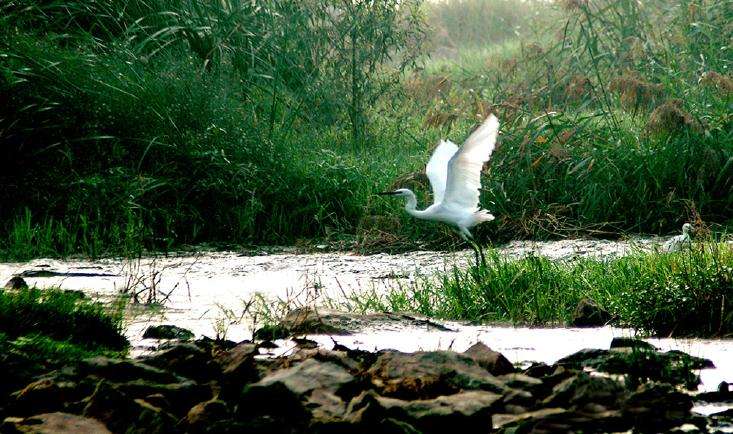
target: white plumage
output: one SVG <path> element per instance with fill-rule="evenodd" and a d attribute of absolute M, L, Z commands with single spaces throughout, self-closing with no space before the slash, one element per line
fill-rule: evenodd
<path fill-rule="evenodd" d="M 663 246 L 663 252 L 673 252 L 680 251 L 682 248 L 691 246 L 691 239 L 690 230 L 692 229 L 692 225 L 688 223 L 684 223 L 682 227 L 682 234 L 673 237 L 666 241 Z"/>
<path fill-rule="evenodd" d="M 439 221 L 456 226 L 464 240 L 473 238 L 469 229 L 483 222 L 494 220 L 494 216 L 479 207 L 479 199 L 481 184 L 480 176 L 483 164 L 488 161 L 494 149 L 499 128 L 499 121 L 494 115 L 490 115 L 468 138 L 460 148 L 452 142 L 443 139 L 435 150 L 426 167 L 426 172 L 433 190 L 433 204 L 424 210 L 416 210 L 417 202 L 415 194 L 410 189 L 400 189 L 382 194 L 406 197 L 405 210 L 416 218 Z"/>

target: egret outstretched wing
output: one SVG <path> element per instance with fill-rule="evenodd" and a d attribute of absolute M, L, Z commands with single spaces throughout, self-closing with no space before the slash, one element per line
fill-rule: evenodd
<path fill-rule="evenodd" d="M 446 187 L 443 199 L 443 204 L 474 210 L 478 208 L 481 170 L 484 163 L 488 161 L 494 149 L 499 128 L 499 121 L 494 115 L 490 115 L 468 138 L 458 151 L 452 156 L 448 164 Z"/>
<path fill-rule="evenodd" d="M 448 164 L 451 158 L 458 150 L 458 146 L 450 141 L 442 140 L 433 153 L 426 167 L 426 173 L 431 185 L 433 193 L 433 203 L 438 205 L 443 199 L 444 193 L 446 189 L 446 184 L 448 168 Z"/>

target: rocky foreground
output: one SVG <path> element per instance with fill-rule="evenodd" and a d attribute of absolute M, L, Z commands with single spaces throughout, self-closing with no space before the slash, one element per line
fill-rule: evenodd
<path fill-rule="evenodd" d="M 687 389 L 697 386 L 695 370 L 711 366 L 710 362 L 677 352 L 661 353 L 643 341 L 616 339 L 609 350 L 585 350 L 565 358 L 553 365 L 535 364 L 521 370 L 480 342 L 462 353 L 443 351 L 404 353 L 392 351 L 371 352 L 352 350 L 335 343 L 333 349 L 316 348 L 312 341 L 296 339 L 297 346 L 289 356 L 274 358 L 265 355 L 272 342 L 219 342 L 203 339 L 192 342 L 170 341 L 153 354 L 139 359 L 92 358 L 47 373 L 0 399 L 1 432 L 86 433 L 300 433 L 443 433 L 457 431 L 462 433 L 641 432 L 723 432 L 733 427 L 730 410 L 707 418 L 691 412 L 694 400 L 733 401 L 733 395 L 723 383 L 719 391 L 693 396 Z"/>

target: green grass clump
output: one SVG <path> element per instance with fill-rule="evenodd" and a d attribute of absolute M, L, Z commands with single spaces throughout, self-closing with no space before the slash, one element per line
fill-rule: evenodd
<path fill-rule="evenodd" d="M 558 262 L 542 257 L 532 256 L 518 260 L 504 259 L 494 252 L 488 254 L 486 265 L 462 270 L 456 268 L 435 280 L 428 280 L 417 285 L 397 289 L 382 297 L 367 293 L 357 304 L 366 308 L 399 311 L 411 310 L 433 317 L 481 322 L 510 322 L 515 324 L 542 325 L 562 324 L 570 321 L 574 311 L 581 299 L 591 299 L 610 312 L 616 324 L 663 336 L 724 336 L 733 334 L 733 250 L 729 244 L 698 245 L 690 251 L 671 254 L 641 253 L 607 261 L 585 259 L 569 262 Z"/>
<path fill-rule="evenodd" d="M 42 290 L 33 288 L 14 292 L 7 291 L 0 293 L 0 332 L 11 340 L 25 337 L 41 343 L 47 343 L 51 340 L 62 341 L 89 349 L 124 350 L 128 344 L 126 338 L 121 334 L 122 328 L 121 312 L 113 312 L 99 303 L 88 301 L 77 294 L 58 290 Z"/>
<path fill-rule="evenodd" d="M 33 288 L 16 291 L 0 291 L 0 370 L 6 374 L 5 380 L 0 383 L 0 403 L 11 393 L 25 386 L 40 375 L 82 359 L 99 355 L 121 356 L 127 351 L 128 343 L 122 333 L 122 320 L 121 311 L 111 311 L 98 303 L 92 302 L 75 293 L 52 290 L 41 290 Z"/>

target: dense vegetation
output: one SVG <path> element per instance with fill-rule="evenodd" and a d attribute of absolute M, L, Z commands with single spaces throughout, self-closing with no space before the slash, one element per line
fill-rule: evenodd
<path fill-rule="evenodd" d="M 414 311 L 434 317 L 485 322 L 507 322 L 515 324 L 540 325 L 569 323 L 581 300 L 591 300 L 609 313 L 608 322 L 661 336 L 733 336 L 733 302 L 730 296 L 733 291 L 733 248 L 728 244 L 714 243 L 674 254 L 640 253 L 608 261 L 586 259 L 570 262 L 558 262 L 542 257 L 531 256 L 520 260 L 510 260 L 493 253 L 487 256 L 487 264 L 465 270 L 457 269 L 438 278 L 393 290 L 388 294 L 363 293 L 353 299 L 364 310 Z"/>
<path fill-rule="evenodd" d="M 702 0 L 657 1 L 604 0 L 520 3 L 504 0 L 463 0 L 450 3 L 293 1 L 228 1 L 202 3 L 183 0 L 13 0 L 0 4 L 0 156 L 5 162 L 0 175 L 0 255 L 17 258 L 42 255 L 126 253 L 144 248 L 168 249 L 194 243 L 293 243 L 302 238 L 326 238 L 333 242 L 355 240 L 362 249 L 412 248 L 417 240 L 443 246 L 454 240 L 445 229 L 406 218 L 398 205 L 372 195 L 398 182 L 429 191 L 419 172 L 438 138 L 448 135 L 458 142 L 488 111 L 496 111 L 503 122 L 501 144 L 486 174 L 482 203 L 499 218 L 478 231 L 483 238 L 552 237 L 577 234 L 612 235 L 627 231 L 656 233 L 672 231 L 693 215 L 711 223 L 729 224 L 733 213 L 733 129 L 731 123 L 730 41 L 733 35 L 731 3 Z"/>
<path fill-rule="evenodd" d="M 3 372 L 13 373 L 0 384 L 0 395 L 16 390 L 41 373 L 84 358 L 102 354 L 121 355 L 127 350 L 127 340 L 122 334 L 122 317 L 120 312 L 90 301 L 77 293 L 51 289 L 42 291 L 34 288 L 17 291 L 0 291 L 0 368 Z"/>

